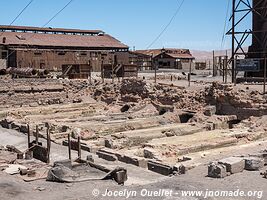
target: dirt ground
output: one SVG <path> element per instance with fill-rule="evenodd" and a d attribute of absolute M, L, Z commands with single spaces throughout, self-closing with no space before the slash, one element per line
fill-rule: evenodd
<path fill-rule="evenodd" d="M 211 162 L 215 163 L 222 159 L 232 157 L 246 158 L 252 155 L 265 154 L 267 147 L 267 127 L 266 123 L 267 108 L 266 95 L 261 93 L 263 86 L 259 84 L 223 84 L 220 77 L 210 77 L 208 72 L 199 72 L 196 76 L 192 76 L 192 81 L 189 85 L 185 75 L 178 71 L 158 72 L 157 84 L 153 81 L 154 73 L 140 73 L 138 79 L 106 80 L 103 84 L 99 74 L 94 74 L 92 84 L 88 81 L 66 80 L 21 79 L 12 81 L 5 79 L 0 80 L 0 100 L 1 104 L 0 113 L 0 147 L 0 189 L 1 199 L 112 199 L 184 199 L 188 200 L 203 199 L 236 199 L 240 200 L 253 199 L 267 199 L 267 179 L 262 177 L 267 170 L 266 164 L 255 171 L 243 170 L 239 173 L 235 173 L 219 179 L 208 177 L 208 167 Z M 40 141 L 46 145 L 48 124 L 52 142 L 51 146 L 50 165 L 42 166 L 38 163 L 39 168 L 51 169 L 54 162 L 68 159 L 68 148 L 67 139 L 69 135 L 73 142 L 80 138 L 83 146 L 82 157 L 85 161 L 88 155 L 95 161 L 93 162 L 110 169 L 114 169 L 118 166 L 127 170 L 128 179 L 123 185 L 119 185 L 113 180 L 93 180 L 84 182 L 66 183 L 49 182 L 44 179 L 27 182 L 19 175 L 10 175 L 4 171 L 9 165 L 21 163 L 26 166 L 25 161 L 16 158 L 16 153 L 9 150 L 5 145 L 12 145 L 22 152 L 27 152 L 27 123 L 33 140 L 38 135 Z M 248 195 L 225 196 L 214 195 L 215 191 L 242 192 Z M 183 194 L 189 191 L 199 191 L 204 193 L 190 197 Z M 185 174 L 174 169 L 184 167 Z M 79 155 L 72 149 L 73 159 Z M 158 165 L 163 166 L 161 170 L 155 171 Z M 172 169 L 170 173 L 166 173 L 163 169 Z M 149 167 L 149 163 L 153 163 L 153 168 Z M 34 165 L 29 161 L 29 167 Z M 38 171 L 38 166 L 33 169 Z M 210 191 L 210 195 L 205 196 Z M 146 164 L 145 168 L 142 163 Z"/>

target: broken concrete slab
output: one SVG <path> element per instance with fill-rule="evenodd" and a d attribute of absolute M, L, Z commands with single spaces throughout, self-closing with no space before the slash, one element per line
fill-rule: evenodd
<path fill-rule="evenodd" d="M 223 165 L 226 166 L 226 171 L 231 173 L 232 174 L 239 173 L 243 171 L 244 171 L 245 167 L 245 160 L 243 158 L 235 157 L 228 157 L 230 158 L 226 158 L 219 161 L 218 163 Z"/>
<path fill-rule="evenodd" d="M 264 160 L 260 158 L 254 157 L 248 157 L 244 159 L 245 161 L 245 169 L 251 171 L 257 171 L 264 167 Z"/>
<path fill-rule="evenodd" d="M 212 162 L 214 163 L 210 163 L 208 166 L 208 177 L 215 178 L 225 178 L 227 175 L 227 170 L 226 166 L 222 164 L 216 163 Z"/>

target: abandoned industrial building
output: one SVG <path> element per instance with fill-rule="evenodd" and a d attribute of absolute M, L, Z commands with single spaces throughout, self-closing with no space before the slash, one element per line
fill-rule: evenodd
<path fill-rule="evenodd" d="M 138 57 L 139 59 L 138 61 L 140 66 L 140 60 L 143 60 L 144 62 L 143 66 L 149 66 L 151 65 L 148 59 L 149 55 L 152 60 L 152 68 L 156 67 L 159 69 L 179 69 L 188 70 L 191 63 L 191 67 L 193 67 L 193 62 L 195 58 L 191 54 L 189 49 L 182 49 L 166 48 L 162 48 L 164 49 L 159 49 L 139 50 L 138 50 L 133 53 L 140 55 Z M 143 59 L 140 59 L 141 55 L 143 55 Z"/>
<path fill-rule="evenodd" d="M 6 62 L 7 67 L 26 68 L 28 67 L 38 69 L 45 69 L 56 72 L 64 71 L 68 70 L 68 66 L 76 66 L 71 70 L 81 70 L 80 75 L 89 71 L 89 68 L 92 68 L 92 71 L 101 71 L 101 64 L 110 64 L 114 62 L 114 55 L 118 63 L 124 63 L 128 64 L 128 47 L 116 39 L 100 30 L 80 30 L 72 29 L 50 28 L 27 27 L 19 26 L 0 26 L 0 32 L 2 32 L 2 37 L 0 43 L 0 54 L 2 59 L 1 63 L 3 66 Z M 8 57 L 7 62 L 4 61 Z"/>

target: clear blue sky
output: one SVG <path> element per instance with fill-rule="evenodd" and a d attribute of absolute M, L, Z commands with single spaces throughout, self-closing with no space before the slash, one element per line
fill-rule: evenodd
<path fill-rule="evenodd" d="M 86 29 L 100 29 L 115 37 L 132 48 L 134 46 L 138 49 L 145 49 L 157 36 L 168 22 L 175 12 L 181 0 L 86 0 L 74 0 L 64 11 L 51 22 L 48 26 L 53 27 Z M 180 11 L 167 30 L 157 42 L 151 48 L 171 47 L 178 48 L 187 48 L 199 50 L 204 50 L 221 49 L 221 43 L 227 8 L 228 0 L 186 0 Z M 59 10 L 70 0 L 35 0 L 13 25 L 42 26 Z M 1 2 L 0 24 L 8 25 L 30 0 L 7 0 Z M 230 48 L 230 38 L 227 37 L 225 48 Z"/>

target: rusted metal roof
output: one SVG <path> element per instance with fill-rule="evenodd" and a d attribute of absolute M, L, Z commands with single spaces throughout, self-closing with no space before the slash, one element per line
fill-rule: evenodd
<path fill-rule="evenodd" d="M 3 33 L 0 39 L 0 45 L 6 45 L 25 46 L 29 47 L 30 46 L 35 46 L 58 47 L 71 47 L 94 48 L 115 48 L 128 49 L 128 46 L 122 43 L 113 37 L 107 34 L 88 35 L 74 34 L 76 35 L 70 34 L 53 34 L 49 33 L 17 32 L 12 32 L 8 31 Z"/>
<path fill-rule="evenodd" d="M 55 28 L 50 27 L 46 28 L 37 27 L 21 26 L 14 26 L 0 25 L 0 30 L 7 31 L 16 31 L 31 32 L 51 32 L 68 33 L 86 34 L 97 34 L 102 32 L 104 31 L 98 30 L 87 30 L 73 29 Z"/>
<path fill-rule="evenodd" d="M 134 51 L 141 54 L 149 55 L 155 57 L 159 56 L 160 54 L 164 53 L 174 58 L 181 59 L 194 59 L 194 58 L 190 52 L 190 50 L 188 49 L 181 49 L 169 48 L 166 48 L 162 49 L 154 49 L 144 50 L 140 50 Z"/>

